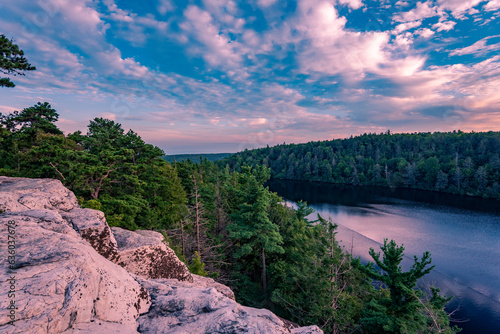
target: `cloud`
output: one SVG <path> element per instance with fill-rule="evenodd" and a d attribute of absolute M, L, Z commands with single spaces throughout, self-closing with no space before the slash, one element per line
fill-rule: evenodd
<path fill-rule="evenodd" d="M 462 19 L 466 13 L 472 14 L 474 11 L 473 7 L 477 6 L 477 5 L 485 0 L 437 0 L 437 2 L 440 6 L 440 8 L 451 11 L 452 15 L 456 18 Z"/>
<path fill-rule="evenodd" d="M 440 31 L 449 31 L 453 29 L 453 28 L 456 24 L 457 23 L 453 21 L 449 21 L 439 20 L 440 21 L 432 26 L 433 29 L 437 29 L 438 33 Z"/>
<path fill-rule="evenodd" d="M 488 3 L 483 6 L 483 9 L 487 11 L 495 11 L 499 9 L 500 9 L 500 0 L 490 0 Z"/>
<path fill-rule="evenodd" d="M 492 36 L 486 37 L 482 39 L 467 47 L 456 49 L 450 52 L 450 55 L 454 56 L 455 55 L 462 55 L 473 54 L 476 56 L 482 56 L 492 52 L 500 50 L 500 42 L 488 45 L 486 44 L 489 39 L 496 38 L 500 37 L 500 35 L 496 35 Z"/>
<path fill-rule="evenodd" d="M 425 39 L 432 37 L 435 33 L 435 32 L 428 28 L 423 28 L 416 31 L 415 30 L 415 34 L 420 36 L 421 37 Z"/>
<path fill-rule="evenodd" d="M 350 8 L 354 9 L 358 9 L 362 7 L 363 5 L 362 0 L 338 0 L 338 3 L 349 6 Z"/>
<path fill-rule="evenodd" d="M 257 3 L 260 7 L 265 8 L 269 7 L 273 5 L 278 1 L 276 0 L 257 0 Z"/>
<path fill-rule="evenodd" d="M 468 16 L 490 18 L 496 1 L 485 1 L 474 5 L 475 1 L 423 1 L 416 3 L 398 2 L 397 6 L 384 9 L 393 21 L 373 31 L 365 31 L 359 28 L 371 14 L 361 1 L 299 0 L 296 7 L 287 7 L 275 1 L 254 1 L 248 7 L 231 0 L 205 0 L 188 3 L 159 0 L 150 8 L 109 0 L 99 3 L 88 0 L 50 0 L 43 2 L 21 1 L 3 4 L 4 14 L 0 19 L 3 32 L 15 38 L 37 70 L 15 78 L 17 84 L 15 101 L 3 91 L 2 104 L 6 106 L 29 102 L 34 96 L 59 101 L 58 110 L 63 110 L 65 127 L 74 131 L 89 118 L 104 115 L 139 131 L 146 139 L 162 146 L 173 145 L 195 151 L 201 139 L 209 147 L 215 145 L 236 150 L 241 144 L 258 147 L 281 142 L 294 142 L 345 136 L 356 133 L 390 130 L 411 131 L 453 128 L 457 117 L 479 128 L 499 113 L 500 59 L 491 55 L 500 49 L 493 36 L 472 40 L 469 46 L 446 52 L 444 46 L 474 20 L 458 21 Z M 481 59 L 462 64 L 456 63 L 457 55 L 482 55 Z"/>
<path fill-rule="evenodd" d="M 176 7 L 171 0 L 159 0 L 158 3 L 157 9 L 160 14 L 162 15 L 166 15 L 167 13 L 168 12 L 173 11 Z"/>
<path fill-rule="evenodd" d="M 196 41 L 197 45 L 192 43 L 188 48 L 190 53 L 201 56 L 210 66 L 219 67 L 227 69 L 232 69 L 234 74 L 238 68 L 239 69 L 243 60 L 243 55 L 249 50 L 242 50 L 240 42 L 232 41 L 228 34 L 222 33 L 220 28 L 214 20 L 211 14 L 207 11 L 203 10 L 196 6 L 192 5 L 187 7 L 184 13 L 185 21 L 180 24 L 181 29 L 190 36 L 191 39 Z M 212 3 L 211 7 L 216 6 Z M 233 23 L 238 24 L 238 22 Z"/>
<path fill-rule="evenodd" d="M 396 22 L 406 22 L 419 21 L 428 18 L 433 17 L 438 15 L 438 7 L 432 5 L 432 1 L 428 1 L 426 2 L 417 2 L 416 7 L 406 12 L 402 12 L 398 13 L 393 16 L 393 20 Z"/>
<path fill-rule="evenodd" d="M 398 34 L 406 30 L 409 30 L 417 27 L 421 25 L 423 23 L 420 21 L 414 21 L 412 22 L 404 23 L 397 25 L 393 32 L 396 34 Z"/>

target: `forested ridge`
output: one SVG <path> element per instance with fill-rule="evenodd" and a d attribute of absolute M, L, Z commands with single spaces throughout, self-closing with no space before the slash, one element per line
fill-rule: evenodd
<path fill-rule="evenodd" d="M 238 171 L 243 166 L 263 165 L 271 168 L 271 178 L 282 179 L 316 181 L 355 185 L 367 185 L 391 187 L 402 187 L 494 198 L 500 198 L 500 132 L 474 132 L 468 133 L 460 131 L 449 132 L 392 134 L 388 131 L 381 134 L 365 134 L 355 137 L 325 141 L 311 142 L 303 144 L 285 144 L 258 149 L 243 151 L 223 160 L 220 164 L 227 164 L 233 169 Z"/>
<path fill-rule="evenodd" d="M 421 259 L 414 257 L 414 264 L 407 273 L 401 269 L 404 247 L 386 239 L 379 254 L 372 249 L 370 253 L 376 264 L 364 265 L 339 246 L 335 238 L 336 225 L 319 216 L 313 221 L 307 220 L 313 210 L 300 201 L 297 209 L 288 208 L 279 196 L 264 186 L 272 171 L 264 165 L 244 166 L 239 164 L 236 172 L 226 164 L 216 164 L 205 159 L 195 163 L 189 160 L 173 163 L 165 162 L 163 150 L 144 142 L 133 130 L 125 131 L 120 124 L 108 119 L 96 118 L 90 121 L 85 134 L 79 131 L 65 135 L 56 125 L 59 115 L 48 102 L 40 103 L 0 117 L 0 175 L 21 177 L 57 179 L 74 192 L 82 207 L 103 210 L 109 225 L 131 229 L 153 229 L 163 233 L 167 242 L 193 273 L 212 277 L 230 286 L 235 292 L 237 300 L 247 305 L 268 308 L 279 315 L 303 325 L 317 324 L 327 333 L 456 333 L 458 329 L 449 326 L 449 316 L 443 309 L 449 299 L 440 295 L 438 290 L 431 287 L 428 295 L 416 286 L 417 279 L 432 271 L 430 254 L 424 253 Z M 0 70 L 7 74 L 22 70 L 35 70 L 23 56 L 22 50 L 1 34 Z M 11 89 L 15 85 L 7 78 L 0 82 Z"/>
<path fill-rule="evenodd" d="M 184 161 L 190 159 L 188 160 L 196 161 L 200 159 L 200 157 L 203 159 L 207 158 L 206 159 L 213 162 L 224 159 L 225 158 L 233 154 L 231 153 L 209 153 L 207 154 L 204 153 L 200 154 L 183 154 L 165 155 L 163 158 L 167 161 L 172 163 L 173 162 L 179 162 Z"/>
<path fill-rule="evenodd" d="M 45 102 L 0 117 L 0 175 L 23 177 L 58 179 L 76 194 L 82 206 L 104 211 L 109 225 L 131 229 L 152 229 L 163 232 L 168 242 L 193 273 L 210 276 L 234 289 L 238 301 L 250 306 L 268 308 L 279 315 L 303 325 L 317 324 L 327 333 L 454 333 L 458 329 L 449 327 L 449 318 L 443 309 L 448 300 L 435 289 L 426 294 L 416 287 L 417 280 L 432 269 L 429 253 L 424 254 L 420 260 L 415 257 L 415 264 L 409 272 L 402 272 L 401 264 L 404 248 L 388 240 L 381 248 L 382 254 L 371 252 L 377 267 L 362 264 L 337 244 L 335 236 L 336 225 L 319 216 L 313 221 L 307 220 L 313 210 L 300 201 L 297 209 L 288 208 L 279 196 L 263 186 L 270 176 L 270 169 L 262 165 L 240 166 L 239 172 L 203 159 L 196 163 L 188 160 L 171 164 L 163 159 L 164 151 L 145 142 L 133 130 L 125 131 L 120 124 L 108 119 L 96 118 L 90 121 L 85 135 L 79 131 L 65 135 L 57 128 L 58 112 Z"/>

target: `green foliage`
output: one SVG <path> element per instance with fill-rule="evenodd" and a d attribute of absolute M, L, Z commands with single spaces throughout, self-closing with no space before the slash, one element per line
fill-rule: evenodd
<path fill-rule="evenodd" d="M 81 205 L 83 208 L 88 208 L 96 210 L 101 210 L 102 205 L 101 204 L 98 200 L 90 199 L 92 200 L 84 201 L 83 202 Z"/>
<path fill-rule="evenodd" d="M 197 251 L 195 251 L 195 255 L 191 261 L 191 263 L 188 267 L 190 272 L 197 275 L 205 277 L 208 275 L 208 272 L 204 270 L 206 264 L 202 263 L 200 255 Z"/>
<path fill-rule="evenodd" d="M 132 229 L 143 228 L 169 228 L 183 217 L 185 211 L 186 195 L 174 168 L 162 159 L 163 153 L 160 149 L 146 143 L 133 131 L 124 132 L 120 124 L 101 118 L 96 118 L 90 122 L 87 134 L 83 135 L 79 132 L 64 136 L 54 123 L 58 120 L 58 114 L 47 102 L 43 103 L 38 102 L 35 106 L 0 117 L 0 170 L 3 175 L 15 176 L 57 178 L 83 199 L 82 206 L 104 210 L 110 225 Z"/>
<path fill-rule="evenodd" d="M 182 154 L 170 155 L 166 155 L 163 157 L 166 161 L 171 163 L 178 162 L 182 162 L 188 160 L 192 162 L 197 162 L 201 160 L 207 159 L 209 161 L 213 162 L 221 160 L 230 156 L 233 153 L 212 153 L 204 154 L 206 153 L 202 154 Z"/>
<path fill-rule="evenodd" d="M 479 132 L 465 133 L 460 130 L 448 133 L 378 134 L 365 134 L 352 138 L 298 144 L 280 145 L 252 150 L 247 150 L 233 155 L 220 162 L 221 166 L 228 164 L 234 171 L 240 171 L 242 166 L 266 165 L 271 168 L 271 178 L 329 182 L 343 184 L 395 187 L 403 187 L 496 198 L 500 198 L 500 132 Z"/>
<path fill-rule="evenodd" d="M 10 40 L 3 35 L 0 35 L 0 72 L 4 74 L 21 75 L 25 75 L 22 71 L 29 71 L 36 70 L 35 66 L 30 65 L 27 60 L 24 56 L 24 52 L 11 40 Z M 8 78 L 0 78 L 0 87 L 15 87 L 15 84 Z"/>
<path fill-rule="evenodd" d="M 449 328 L 449 318 L 443 310 L 444 305 L 450 300 L 438 295 L 439 290 L 432 288 L 432 297 L 430 303 L 425 303 L 421 300 L 424 295 L 417 287 L 417 280 L 430 272 L 435 266 L 428 267 L 431 262 L 429 251 L 424 253 L 421 260 L 414 256 L 414 263 L 408 272 L 403 272 L 401 265 L 404 253 L 404 246 L 398 246 L 393 239 L 389 242 L 385 238 L 384 245 L 380 247 L 383 252 L 383 258 L 371 248 L 369 253 L 382 273 L 375 269 L 372 262 L 365 266 L 360 265 L 359 260 L 355 261 L 355 265 L 359 268 L 369 277 L 384 284 L 388 289 L 389 295 L 382 293 L 377 297 L 372 298 L 370 302 L 364 307 L 360 321 L 364 330 L 370 333 L 426 333 L 441 332 L 445 327 L 449 334 L 455 332 Z"/>

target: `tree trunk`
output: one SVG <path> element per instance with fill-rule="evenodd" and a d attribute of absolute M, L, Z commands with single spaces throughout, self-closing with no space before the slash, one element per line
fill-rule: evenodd
<path fill-rule="evenodd" d="M 200 243 L 200 214 L 199 195 L 198 188 L 196 180 L 197 179 L 193 176 L 194 185 L 195 205 L 195 220 L 196 228 L 197 246 L 197 250 L 201 258 Z"/>
<path fill-rule="evenodd" d="M 184 255 L 186 254 L 185 251 L 184 232 L 184 227 L 183 220 L 180 221 L 181 238 L 182 255 L 186 256 Z"/>

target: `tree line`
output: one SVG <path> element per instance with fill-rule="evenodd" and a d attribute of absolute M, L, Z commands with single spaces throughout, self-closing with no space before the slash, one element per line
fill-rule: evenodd
<path fill-rule="evenodd" d="M 303 144 L 285 144 L 240 152 L 223 160 L 221 164 L 227 164 L 233 169 L 238 171 L 244 165 L 253 166 L 261 164 L 270 168 L 272 178 L 281 179 L 317 181 L 343 184 L 394 187 L 402 187 L 500 199 L 500 132 L 476 132 L 466 133 L 461 131 L 428 133 L 394 134 L 388 132 L 380 134 L 365 134 L 355 137 L 325 141 L 311 142 Z"/>

